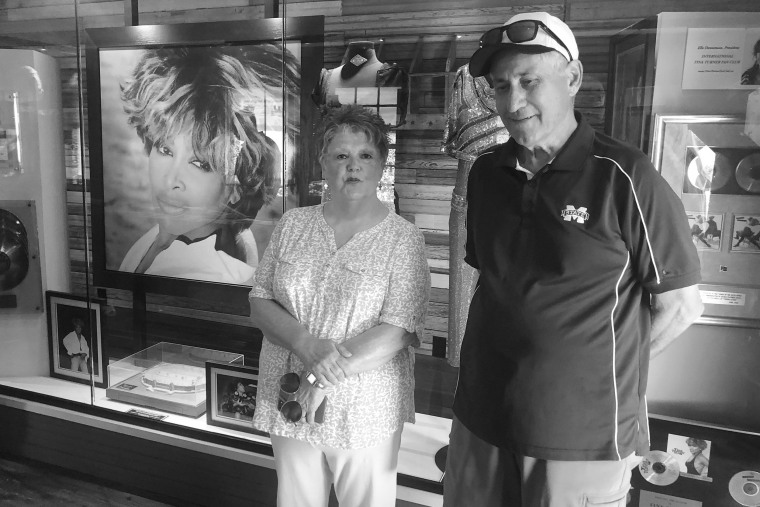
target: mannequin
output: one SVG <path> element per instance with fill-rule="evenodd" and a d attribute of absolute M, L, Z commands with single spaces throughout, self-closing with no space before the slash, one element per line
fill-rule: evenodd
<path fill-rule="evenodd" d="M 340 66 L 333 69 L 322 69 L 319 81 L 312 94 L 313 101 L 320 106 L 334 107 L 346 103 L 360 103 L 370 107 L 375 107 L 377 112 L 393 127 L 397 127 L 404 123 L 408 104 L 408 72 L 397 65 L 382 62 L 378 59 L 372 41 L 356 41 L 348 43 Z M 381 93 L 381 88 L 397 88 L 396 93 Z M 373 93 L 372 88 L 378 89 Z"/>
<path fill-rule="evenodd" d="M 468 64 L 464 64 L 457 72 L 448 109 L 442 151 L 458 160 L 457 178 L 452 196 L 452 206 L 449 223 L 449 312 L 447 358 L 450 365 L 458 367 L 461 347 L 471 299 L 477 282 L 477 272 L 464 262 L 466 234 L 465 224 L 467 205 L 466 199 L 468 175 L 473 163 L 478 156 L 507 141 L 509 135 L 497 113 L 492 90 L 484 77 L 474 78 L 469 74 Z"/>
<path fill-rule="evenodd" d="M 367 86 L 372 87 L 376 86 L 376 73 L 383 65 L 376 56 L 373 43 L 369 41 L 350 42 L 346 49 L 341 65 L 332 73 L 328 84 L 328 88 L 333 89 L 340 87 L 363 87 Z"/>

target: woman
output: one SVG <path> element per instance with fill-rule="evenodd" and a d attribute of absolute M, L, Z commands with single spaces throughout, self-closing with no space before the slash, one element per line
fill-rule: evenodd
<path fill-rule="evenodd" d="M 709 461 L 702 453 L 707 447 L 707 442 L 704 440 L 690 437 L 686 439 L 686 444 L 692 455 L 685 463 L 686 469 L 688 474 L 707 477 Z"/>
<path fill-rule="evenodd" d="M 293 57 L 276 45 L 263 44 L 250 46 L 227 46 L 196 48 L 164 48 L 147 50 L 120 92 L 128 119 L 142 141 L 148 158 L 149 179 L 156 224 L 133 245 L 121 263 L 119 270 L 235 284 L 250 284 L 258 261 L 257 245 L 250 228 L 260 208 L 274 199 L 280 186 L 280 153 L 274 142 L 258 129 L 255 112 L 269 94 L 282 93 L 282 82 L 292 88 L 297 86 L 297 72 Z"/>
<path fill-rule="evenodd" d="M 278 478 L 278 506 L 327 506 L 331 484 L 341 505 L 395 506 L 397 457 L 404 422 L 414 422 L 414 351 L 423 329 L 430 279 L 423 236 L 415 226 L 393 213 L 378 199 L 376 191 L 388 151 L 387 127 L 379 116 L 355 104 L 327 110 L 321 125 L 320 163 L 331 192 L 331 200 L 316 206 L 293 209 L 282 216 L 258 269 L 250 298 L 252 320 L 264 333 L 260 358 L 259 389 L 253 426 L 270 433 Z M 282 395 L 279 380 L 290 371 L 300 375 L 300 387 L 294 399 L 305 414 L 305 422 L 296 412 L 289 420 L 277 409 Z M 319 422 L 324 400 L 323 422 Z"/>

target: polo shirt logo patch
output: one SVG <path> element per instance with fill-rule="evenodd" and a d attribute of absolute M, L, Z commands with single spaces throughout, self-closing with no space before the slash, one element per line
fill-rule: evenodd
<path fill-rule="evenodd" d="M 561 211 L 561 215 L 565 221 L 570 221 L 575 220 L 577 223 L 582 224 L 588 220 L 590 216 L 588 212 L 586 207 L 580 207 L 576 209 L 574 205 L 566 205 L 566 209 Z"/>

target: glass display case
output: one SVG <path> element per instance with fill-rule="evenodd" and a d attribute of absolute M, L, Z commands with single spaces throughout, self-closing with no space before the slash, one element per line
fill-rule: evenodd
<path fill-rule="evenodd" d="M 263 334 L 250 320 L 248 296 L 252 277 L 279 220 L 287 210 L 318 204 L 329 197 L 318 161 L 315 127 L 323 109 L 339 103 L 359 103 L 380 112 L 391 128 L 392 145 L 378 193 L 393 211 L 422 230 L 432 285 L 423 334 L 415 351 L 415 424 L 406 424 L 400 454 L 400 486 L 428 495 L 418 503 L 438 505 L 458 372 L 456 366 L 470 288 L 452 272 L 462 263 L 463 207 L 456 194 L 466 182 L 469 164 L 444 145 L 455 83 L 466 81 L 500 143 L 508 136 L 494 111 L 487 81 L 475 81 L 465 70 L 483 32 L 529 7 L 483 3 L 453 6 L 442 16 L 439 5 L 423 1 L 401 5 L 376 2 L 242 2 L 218 0 L 195 9 L 178 0 L 121 2 L 41 0 L 30 7 L 0 7 L 8 15 L 0 23 L 0 60 L 5 70 L 0 79 L 0 346 L 0 409 L 12 399 L 28 399 L 149 431 L 160 431 L 206 443 L 211 450 L 241 448 L 271 459 L 268 436 L 251 430 L 250 421 L 218 406 L 204 418 L 210 396 L 221 401 L 229 379 L 246 379 L 243 395 L 254 399 Z M 741 65 L 749 64 L 750 39 L 760 38 L 758 13 L 657 13 L 655 4 L 636 10 L 620 5 L 595 11 L 581 2 L 539 6 L 566 20 L 576 32 L 585 74 L 575 105 L 592 126 L 643 149 L 683 201 L 703 267 L 702 295 L 709 308 L 702 320 L 651 365 L 649 412 L 752 432 L 760 430 L 758 379 L 753 361 L 760 353 L 760 272 L 758 167 L 760 102 L 755 84 L 697 90 L 683 82 L 689 30 L 743 30 Z M 235 207 L 212 236 L 182 239 L 178 233 L 161 253 L 151 252 L 163 213 L 178 203 L 161 203 L 151 177 L 145 125 L 140 125 L 135 83 L 150 70 L 144 65 L 159 52 L 195 55 L 186 72 L 204 73 L 217 53 L 253 55 L 249 65 L 262 68 L 246 98 L 252 119 L 242 129 L 260 141 L 267 176 L 260 181 L 225 172 L 225 183 L 251 183 L 252 205 Z M 207 365 L 218 380 L 213 393 L 207 382 Z M 239 153 L 254 155 L 237 135 Z M 343 73 L 350 65 L 371 73 Z M 746 10 L 758 9 L 748 1 L 740 4 Z"/>
<path fill-rule="evenodd" d="M 650 18 L 639 22 L 614 35 L 610 41 L 609 67 L 606 94 L 605 129 L 612 137 L 628 142 L 645 152 L 649 151 L 649 138 L 651 126 L 651 114 L 655 64 L 656 18 Z"/>
<path fill-rule="evenodd" d="M 198 417 L 206 412 L 206 376 L 205 365 L 209 361 L 243 365 L 244 359 L 242 355 L 197 347 L 161 342 L 123 359 L 108 364 L 108 387 L 105 395 L 109 399 L 193 417 Z"/>

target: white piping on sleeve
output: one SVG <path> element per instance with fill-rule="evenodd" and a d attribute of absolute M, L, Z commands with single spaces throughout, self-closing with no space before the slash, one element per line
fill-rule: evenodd
<path fill-rule="evenodd" d="M 645 236 L 651 259 L 656 277 L 656 282 L 659 286 L 661 282 L 660 273 L 655 258 L 653 248 L 652 248 L 647 226 L 642 212 L 637 194 L 631 178 L 616 161 L 610 158 L 594 155 L 595 158 L 607 160 L 613 163 L 626 178 L 629 182 L 634 198 L 644 231 Z"/>
<path fill-rule="evenodd" d="M 627 256 L 625 265 L 620 274 L 615 287 L 615 303 L 610 313 L 610 323 L 612 335 L 612 374 L 615 400 L 614 421 L 614 438 L 615 450 L 618 460 L 622 459 L 620 453 L 618 444 L 619 410 L 619 404 L 617 387 L 616 356 L 616 330 L 614 318 L 616 309 L 619 302 L 619 294 L 620 284 L 625 273 L 630 263 L 630 252 Z"/>

